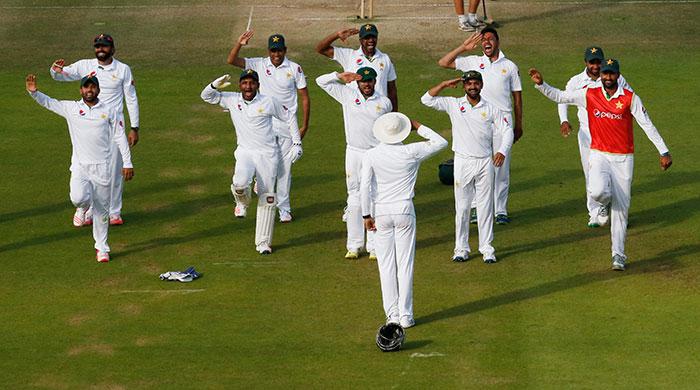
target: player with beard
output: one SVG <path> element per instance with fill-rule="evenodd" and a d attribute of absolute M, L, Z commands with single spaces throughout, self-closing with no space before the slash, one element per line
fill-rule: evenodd
<path fill-rule="evenodd" d="M 303 139 L 308 128 L 310 111 L 310 101 L 305 76 L 301 66 L 286 57 L 287 49 L 284 36 L 277 34 L 271 35 L 268 39 L 268 57 L 239 58 L 239 53 L 242 47 L 248 44 L 253 35 L 253 31 L 249 30 L 242 34 L 228 55 L 227 63 L 245 69 L 253 69 L 261 76 L 260 85 L 260 92 L 277 99 L 287 108 L 295 120 L 298 106 L 297 101 L 297 94 L 301 99 L 301 104 L 303 115 L 302 125 L 299 129 L 301 139 Z M 280 222 L 287 223 L 293 220 L 290 201 L 292 157 L 292 141 L 285 123 L 273 118 L 273 126 L 277 135 L 277 142 L 281 155 L 276 184 L 277 204 Z"/>
<path fill-rule="evenodd" d="M 346 259 L 359 259 L 359 254 L 363 247 L 369 252 L 369 260 L 377 260 L 374 244 L 374 232 L 368 230 L 365 242 L 365 229 L 362 216 L 360 196 L 360 185 L 362 164 L 363 158 L 366 152 L 379 144 L 379 140 L 374 135 L 372 130 L 375 120 L 383 114 L 392 111 L 392 106 L 390 101 L 387 97 L 380 94 L 375 87 L 377 83 L 377 74 L 373 68 L 363 67 L 354 72 L 348 72 L 340 73 L 334 72 L 318 77 L 315 82 L 343 107 L 346 144 L 345 166 L 347 191 L 346 224 L 347 228 Z"/>
<path fill-rule="evenodd" d="M 116 153 L 114 146 L 116 144 L 123 158 L 122 174 L 125 180 L 130 180 L 134 173 L 129 149 L 123 126 L 116 111 L 98 98 L 100 91 L 99 80 L 94 76 L 83 77 L 80 82 L 80 91 L 82 99 L 77 101 L 59 100 L 51 98 L 37 90 L 36 76 L 31 74 L 26 77 L 26 89 L 37 103 L 51 111 L 65 118 L 67 122 L 72 145 L 70 188 L 70 199 L 75 206 L 81 209 L 92 208 L 94 217 L 93 236 L 95 244 L 97 262 L 108 262 L 110 249 L 107 243 L 109 214 L 111 171 L 110 173 L 111 154 Z"/>
<path fill-rule="evenodd" d="M 500 49 L 500 42 L 498 32 L 490 27 L 486 27 L 480 32 L 475 33 L 455 49 L 448 53 L 437 62 L 440 66 L 465 72 L 471 70 L 476 70 L 482 74 L 484 81 L 484 87 L 481 93 L 483 99 L 494 105 L 508 116 L 509 122 L 514 124 L 514 142 L 518 141 L 523 134 L 522 125 L 522 101 L 521 92 L 522 88 L 517 65 L 509 59 L 505 55 Z M 507 209 L 510 178 L 510 155 L 508 155 L 502 166 L 495 169 L 494 196 L 495 220 L 497 224 L 506 224 L 510 222 Z M 473 50 L 480 46 L 483 52 L 483 56 L 458 56 L 462 53 Z M 494 145 L 497 149 L 502 141 L 498 132 L 494 139 Z M 476 222 L 477 217 L 473 211 L 471 218 L 472 223 Z"/>
<path fill-rule="evenodd" d="M 562 91 L 546 84 L 540 72 L 533 68 L 529 72 L 531 79 L 536 83 L 535 88 L 551 100 L 560 104 L 574 104 L 586 110 L 591 139 L 589 162 L 589 190 L 593 199 L 602 204 L 610 203 L 611 212 L 612 270 L 622 271 L 626 268 L 625 242 L 630 201 L 634 158 L 633 117 L 660 153 L 660 165 L 662 170 L 668 169 L 672 163 L 672 158 L 668 148 L 658 131 L 651 121 L 641 100 L 633 91 L 624 88 L 619 84 L 620 70 L 618 61 L 614 59 L 606 59 L 601 68 L 602 85 L 573 91 Z"/>
<path fill-rule="evenodd" d="M 293 143 L 291 151 L 293 157 L 292 163 L 299 159 L 303 152 L 296 119 L 283 104 L 271 97 L 259 93 L 259 75 L 253 69 L 246 69 L 239 75 L 239 92 L 221 92 L 220 90 L 230 85 L 230 75 L 225 75 L 218 78 L 204 88 L 200 96 L 205 102 L 215 105 L 219 105 L 229 111 L 235 129 L 237 146 L 234 152 L 235 165 L 231 188 L 236 204 L 234 211 L 237 217 L 245 217 L 251 198 L 250 188 L 254 175 L 258 180 L 258 198 L 255 240 L 256 250 L 261 254 L 272 254 L 271 244 L 273 235 L 276 204 L 276 195 L 274 191 L 280 156 L 272 120 L 275 118 L 285 123 Z"/>
<path fill-rule="evenodd" d="M 483 261 L 488 264 L 496 262 L 495 250 L 491 243 L 493 239 L 493 195 L 494 169 L 502 166 L 506 160 L 513 142 L 513 131 L 509 115 L 481 97 L 481 93 L 484 83 L 481 73 L 472 70 L 464 73 L 461 78 L 444 81 L 427 91 L 420 100 L 423 104 L 434 109 L 448 113 L 452 124 L 454 161 L 455 224 L 456 228 L 453 261 L 462 262 L 469 260 L 469 213 L 473 200 L 476 206 L 478 219 L 479 249 L 483 256 Z M 455 88 L 462 81 L 465 95 L 459 98 L 451 97 L 438 97 L 441 91 L 449 87 Z M 498 137 L 500 141 L 497 146 L 493 140 Z"/>
<path fill-rule="evenodd" d="M 114 58 L 115 47 L 113 38 L 107 34 L 100 34 L 93 40 L 96 59 L 83 59 L 65 67 L 65 59 L 57 59 L 49 70 L 53 79 L 59 81 L 76 81 L 87 75 L 95 75 L 99 81 L 101 89 L 100 98 L 102 103 L 114 109 L 118 116 L 118 122 L 124 125 L 123 104 L 125 100 L 131 127 L 128 136 L 128 142 L 131 147 L 135 146 L 139 140 L 139 109 L 134 80 L 129 66 Z M 124 223 L 121 215 L 123 186 L 122 179 L 123 156 L 116 148 L 111 161 L 112 175 L 109 225 L 120 225 Z M 74 214 L 73 223 L 76 227 L 90 224 L 92 211 L 78 208 Z"/>
<path fill-rule="evenodd" d="M 588 227 L 594 228 L 606 225 L 609 219 L 609 205 L 601 205 L 593 199 L 588 189 L 589 185 L 588 165 L 590 150 L 591 137 L 588 125 L 587 113 L 585 109 L 578 107 L 577 114 L 579 125 L 578 139 L 581 162 L 585 178 L 587 198 L 587 207 L 589 214 L 589 218 Z M 572 77 L 566 84 L 566 91 L 571 92 L 582 89 L 602 86 L 600 75 L 601 63 L 605 58 L 602 48 L 598 47 L 587 47 L 584 54 L 585 69 L 580 73 Z M 571 126 L 568 120 L 567 104 L 558 104 L 558 110 L 561 124 L 560 131 L 563 137 L 568 137 L 571 132 Z M 621 74 L 617 82 L 622 88 L 633 91 Z"/>

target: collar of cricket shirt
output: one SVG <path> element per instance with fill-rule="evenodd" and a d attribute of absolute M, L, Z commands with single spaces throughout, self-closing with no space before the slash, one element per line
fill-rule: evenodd
<path fill-rule="evenodd" d="M 271 59 L 269 56 L 265 58 L 265 66 L 268 67 L 277 68 L 277 69 L 285 67 L 290 67 L 288 60 L 286 56 L 285 57 L 279 67 L 275 67 L 274 64 L 273 65 Z"/>

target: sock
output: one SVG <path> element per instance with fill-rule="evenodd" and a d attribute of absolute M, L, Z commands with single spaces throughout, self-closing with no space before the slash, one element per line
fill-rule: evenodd
<path fill-rule="evenodd" d="M 458 19 L 459 23 L 464 24 L 466 24 L 468 22 L 468 18 L 464 15 L 458 15 Z"/>

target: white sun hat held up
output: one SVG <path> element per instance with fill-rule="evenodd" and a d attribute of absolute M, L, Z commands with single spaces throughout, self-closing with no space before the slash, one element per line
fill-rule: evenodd
<path fill-rule="evenodd" d="M 404 114 L 397 112 L 389 112 L 376 119 L 372 130 L 374 135 L 381 143 L 392 144 L 400 142 L 407 138 L 411 130 L 411 123 L 409 118 Z"/>

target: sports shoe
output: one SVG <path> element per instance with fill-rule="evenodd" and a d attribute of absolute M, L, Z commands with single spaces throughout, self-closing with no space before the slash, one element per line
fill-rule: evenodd
<path fill-rule="evenodd" d="M 497 214 L 495 218 L 495 220 L 496 224 L 503 225 L 507 224 L 511 222 L 510 218 L 505 214 Z"/>
<path fill-rule="evenodd" d="M 74 227 L 80 227 L 84 226 L 86 210 L 82 208 L 76 208 L 76 210 L 73 217 L 73 221 L 72 222 Z"/>
<path fill-rule="evenodd" d="M 401 327 L 405 329 L 408 328 L 412 327 L 415 325 L 415 321 L 412 317 L 408 316 L 402 316 L 400 322 Z"/>
<path fill-rule="evenodd" d="M 341 218 L 342 220 L 342 222 L 347 222 L 347 207 L 348 206 L 344 207 L 343 213 Z"/>
<path fill-rule="evenodd" d="M 293 218 L 292 214 L 289 212 L 280 210 L 279 212 L 280 216 L 279 219 L 281 223 L 287 223 L 292 222 Z"/>
<path fill-rule="evenodd" d="M 471 26 L 478 29 L 483 29 L 487 25 L 485 21 L 479 16 L 477 15 L 475 19 L 476 20 L 468 20 L 467 23 Z"/>
<path fill-rule="evenodd" d="M 600 226 L 604 226 L 608 224 L 609 220 L 609 218 L 610 204 L 600 208 L 597 217 Z"/>
<path fill-rule="evenodd" d="M 470 221 L 469 219 L 470 224 L 477 224 L 478 222 L 477 213 L 476 208 L 472 208 L 470 214 Z"/>
<path fill-rule="evenodd" d="M 373 261 L 377 261 L 377 257 L 376 252 L 372 251 L 370 251 L 369 254 L 369 260 Z"/>
<path fill-rule="evenodd" d="M 497 262 L 497 260 L 494 255 L 493 257 L 490 257 L 484 258 L 484 263 L 489 264 L 493 264 Z"/>
<path fill-rule="evenodd" d="M 589 228 L 597 228 L 601 226 L 598 220 L 598 216 L 597 215 L 589 217 L 589 221 L 587 225 L 588 227 Z"/>
<path fill-rule="evenodd" d="M 245 218 L 247 214 L 247 206 L 240 205 L 236 205 L 234 209 L 234 213 L 235 217 L 240 218 Z"/>
<path fill-rule="evenodd" d="M 264 243 L 257 246 L 256 245 L 256 250 L 262 255 L 267 255 L 272 253 L 272 249 L 271 248 L 268 244 Z"/>
<path fill-rule="evenodd" d="M 455 253 L 452 260 L 454 262 L 466 262 L 469 258 L 469 252 L 463 252 L 461 253 Z"/>
<path fill-rule="evenodd" d="M 458 22 L 458 29 L 462 31 L 469 32 L 476 32 L 478 29 L 467 22 L 463 23 L 462 22 Z"/>
<path fill-rule="evenodd" d="M 353 251 L 349 250 L 348 251 L 345 256 L 345 259 L 351 260 L 355 260 L 359 258 L 359 255 L 357 251 Z"/>
<path fill-rule="evenodd" d="M 625 269 L 625 260 L 622 256 L 618 255 L 614 255 L 612 259 L 612 270 L 619 271 L 624 271 Z"/>
<path fill-rule="evenodd" d="M 110 261 L 109 254 L 108 252 L 104 252 L 97 250 L 96 251 L 96 258 L 97 262 L 102 263 L 106 263 Z"/>
<path fill-rule="evenodd" d="M 120 215 L 121 214 L 113 214 L 115 215 L 110 215 L 109 220 L 109 225 L 113 226 L 116 225 L 123 225 L 124 222 Z"/>
<path fill-rule="evenodd" d="M 398 316 L 396 317 L 387 317 L 386 322 L 386 324 L 400 324 L 400 320 L 399 320 Z"/>

